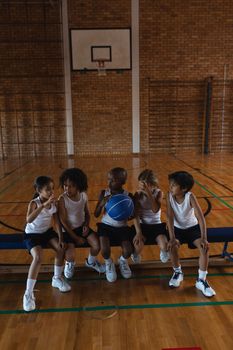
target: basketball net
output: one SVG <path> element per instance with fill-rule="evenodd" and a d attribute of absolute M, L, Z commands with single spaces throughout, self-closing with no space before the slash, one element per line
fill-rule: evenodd
<path fill-rule="evenodd" d="M 97 61 L 98 76 L 105 76 L 106 74 L 105 61 L 101 59 Z"/>

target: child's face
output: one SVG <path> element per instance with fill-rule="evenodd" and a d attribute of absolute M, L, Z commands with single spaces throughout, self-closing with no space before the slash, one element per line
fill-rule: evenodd
<path fill-rule="evenodd" d="M 185 190 L 181 189 L 180 185 L 175 182 L 176 181 L 170 180 L 169 182 L 169 186 L 170 192 L 171 192 L 173 196 L 182 195 L 184 195 L 184 191 Z"/>
<path fill-rule="evenodd" d="M 39 195 L 43 198 L 48 199 L 54 194 L 54 184 L 55 183 L 51 182 L 45 186 L 39 191 Z"/>
<path fill-rule="evenodd" d="M 63 185 L 63 188 L 65 192 L 66 192 L 69 197 L 76 196 L 79 191 L 77 187 L 74 183 L 69 180 L 66 180 Z"/>
<path fill-rule="evenodd" d="M 122 188 L 122 179 L 118 178 L 119 177 L 112 175 L 114 174 L 109 173 L 108 176 L 108 185 L 111 190 L 118 190 Z"/>

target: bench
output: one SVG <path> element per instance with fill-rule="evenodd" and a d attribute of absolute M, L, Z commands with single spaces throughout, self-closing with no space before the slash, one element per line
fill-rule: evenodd
<path fill-rule="evenodd" d="M 230 260 L 231 261 L 233 261 L 233 258 L 231 254 L 227 251 L 228 245 L 229 242 L 233 242 L 233 227 L 219 227 L 217 228 L 208 228 L 207 231 L 207 238 L 210 243 L 219 243 L 223 242 L 224 244 L 221 256 L 222 258 L 226 258 Z M 23 233 L 15 233 L 13 234 L 0 234 L 0 249 L 26 249 L 26 247 L 23 241 Z M 81 246 L 81 248 L 83 247 L 87 248 L 89 244 L 85 244 Z"/>

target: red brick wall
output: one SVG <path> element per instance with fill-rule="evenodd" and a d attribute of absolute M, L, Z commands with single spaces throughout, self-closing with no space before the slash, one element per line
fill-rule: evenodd
<path fill-rule="evenodd" d="M 148 131 L 149 124 L 147 78 L 158 80 L 174 80 L 179 79 L 180 81 L 193 80 L 204 80 L 206 77 L 211 76 L 218 80 L 224 79 L 224 65 L 228 63 L 227 79 L 233 79 L 233 72 L 231 63 L 233 55 L 233 19 L 232 15 L 233 9 L 233 2 L 230 0 L 211 0 L 207 1 L 191 0 L 140 0 L 140 70 L 141 92 L 141 151 L 146 153 L 149 149 L 148 137 L 149 129 Z M 215 140 L 212 140 L 212 146 L 214 147 Z M 213 119 L 212 125 L 216 124 Z"/>
<path fill-rule="evenodd" d="M 23 2 L 15 4 L 8 2 L 0 6 L 0 115 L 1 119 L 0 148 L 0 157 L 13 157 L 49 155 L 66 155 L 65 130 L 63 58 L 60 20 L 60 9 L 55 0 L 55 6 Z M 227 79 L 233 79 L 231 63 L 233 55 L 233 2 L 229 0 L 211 0 L 207 1 L 197 0 L 140 0 L 140 91 L 141 125 L 141 152 L 150 151 L 149 136 L 149 80 L 161 80 L 165 81 L 178 79 L 179 81 L 196 80 L 202 81 L 209 76 L 213 76 L 215 81 L 222 80 L 224 76 L 224 65 L 227 65 Z M 130 153 L 132 149 L 132 102 L 131 71 L 124 71 L 122 75 L 112 71 L 105 77 L 99 77 L 95 71 L 84 74 L 72 71 L 72 96 L 74 131 L 75 154 L 99 154 Z M 68 0 L 69 28 L 123 28 L 131 26 L 131 0 Z M 229 144 L 222 147 L 219 143 L 219 136 L 215 129 L 215 117 L 218 125 L 222 125 L 221 103 L 215 109 L 211 123 L 211 137 L 218 138 L 218 145 L 213 138 L 210 145 L 215 151 L 232 149 L 232 135 L 228 129 L 225 141 Z M 232 95 L 229 88 L 226 93 L 228 110 L 227 123 L 231 120 L 231 103 Z M 217 85 L 215 101 L 221 99 L 223 86 Z M 224 139 L 224 129 L 220 136 Z M 187 91 L 185 98 L 189 100 Z"/>
<path fill-rule="evenodd" d="M 106 76 L 98 76 L 97 71 L 89 72 L 82 74 L 76 71 L 72 73 L 72 91 L 74 131 L 75 153 L 80 154 L 96 154 L 100 153 L 107 154 L 131 153 L 132 149 L 132 121 L 131 112 L 132 108 L 131 103 L 132 96 L 131 79 L 131 71 L 124 71 L 121 75 L 114 71 L 108 71 Z M 77 1 L 69 1 L 69 24 L 70 28 L 90 28 L 94 29 L 103 28 L 125 28 L 131 26 L 131 4 L 130 0 L 125 0 L 115 1 L 111 0 L 93 1 L 89 0 Z"/>

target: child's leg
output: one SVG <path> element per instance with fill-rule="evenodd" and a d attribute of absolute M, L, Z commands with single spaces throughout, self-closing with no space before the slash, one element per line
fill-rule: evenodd
<path fill-rule="evenodd" d="M 67 243 L 66 245 L 65 252 L 64 257 L 65 255 L 65 260 L 69 262 L 73 262 L 74 264 L 75 260 L 75 244 L 71 243 Z"/>
<path fill-rule="evenodd" d="M 210 297 L 216 295 L 215 291 L 211 288 L 206 280 L 206 278 L 208 271 L 209 253 L 208 249 L 206 250 L 202 248 L 201 243 L 201 239 L 197 239 L 192 243 L 197 247 L 198 247 L 200 254 L 199 259 L 199 263 L 198 278 L 196 282 L 196 288 L 202 291 L 202 292 L 205 296 Z"/>
<path fill-rule="evenodd" d="M 31 311 L 35 309 L 35 300 L 33 292 L 34 288 L 40 268 L 42 259 L 43 251 L 41 246 L 34 246 L 30 251 L 31 254 L 33 259 L 30 266 L 27 280 L 25 293 L 23 299 L 23 307 L 25 311 Z"/>
<path fill-rule="evenodd" d="M 169 286 L 172 287 L 179 287 L 181 282 L 183 281 L 183 275 L 179 259 L 178 250 L 178 246 L 175 245 L 171 247 L 171 249 L 170 254 L 174 272 L 173 271 L 173 275 L 169 282 Z"/>
<path fill-rule="evenodd" d="M 105 260 L 106 272 L 106 277 L 109 282 L 114 282 L 117 278 L 116 269 L 115 271 L 115 266 L 111 258 L 111 250 L 109 237 L 104 236 L 100 236 L 100 243 L 101 251 L 102 255 Z"/>
<path fill-rule="evenodd" d="M 130 278 L 132 275 L 132 273 L 128 264 L 128 263 L 127 259 L 129 258 L 133 251 L 133 249 L 132 245 L 130 241 L 122 241 L 121 245 L 122 249 L 122 254 L 120 258 L 118 259 L 120 271 L 122 276 L 125 278 Z"/>
<path fill-rule="evenodd" d="M 100 239 L 100 241 L 101 253 L 104 259 L 106 260 L 110 259 L 111 253 L 110 242 L 109 238 L 105 236 L 101 236 Z"/>
<path fill-rule="evenodd" d="M 56 238 L 52 238 L 49 242 L 50 245 L 54 250 L 56 252 L 54 266 L 54 275 L 52 279 L 52 286 L 59 289 L 62 292 L 67 292 L 71 290 L 71 288 L 69 284 L 64 280 L 62 276 L 64 259 L 64 249 L 60 246 L 58 241 Z"/>
<path fill-rule="evenodd" d="M 164 263 L 166 263 L 169 259 L 170 255 L 167 249 L 167 242 L 168 244 L 167 237 L 163 234 L 159 234 L 156 238 L 156 242 L 160 248 L 160 260 Z"/>
<path fill-rule="evenodd" d="M 75 268 L 75 244 L 71 243 L 67 243 L 66 245 L 65 252 L 65 262 L 64 273 L 65 277 L 69 279 L 73 277 Z"/>
<path fill-rule="evenodd" d="M 86 260 L 86 266 L 92 268 L 98 272 L 101 273 L 105 272 L 105 264 L 100 264 L 98 260 L 96 258 L 100 250 L 100 243 L 97 234 L 93 232 L 87 238 L 88 243 L 90 246 L 90 252 L 88 257 Z"/>

